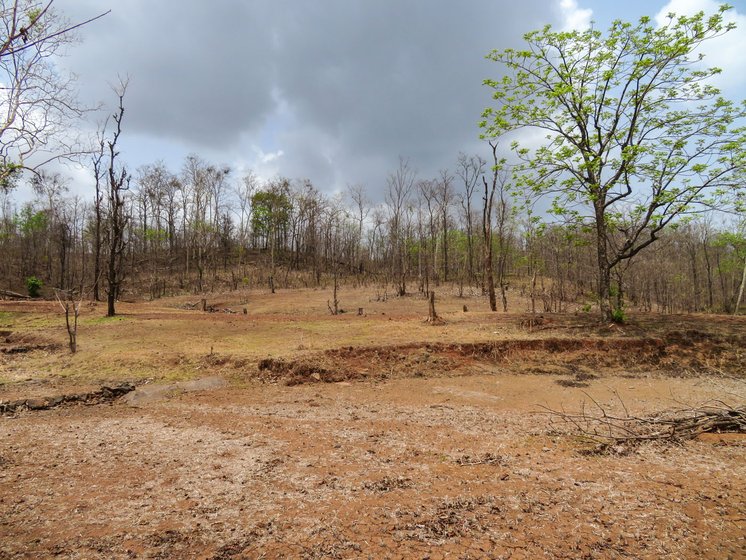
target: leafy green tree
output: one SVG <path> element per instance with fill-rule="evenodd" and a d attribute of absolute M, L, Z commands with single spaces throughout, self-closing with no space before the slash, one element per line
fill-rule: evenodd
<path fill-rule="evenodd" d="M 742 271 L 741 278 L 739 285 L 734 296 L 735 302 L 733 306 L 733 315 L 738 314 L 743 298 L 744 290 L 746 286 L 746 221 L 741 226 L 740 231 L 722 232 L 718 234 L 714 245 L 728 249 L 728 253 L 723 261 L 720 265 L 721 269 L 733 271 Z M 729 303 L 726 308 L 730 307 Z"/>
<path fill-rule="evenodd" d="M 700 48 L 708 41 L 734 29 L 723 20 L 729 6 L 723 5 L 717 13 L 706 18 L 703 12 L 690 17 L 669 15 L 667 24 L 657 28 L 647 16 L 635 24 L 615 20 L 606 34 L 593 28 L 584 31 L 556 32 L 548 27 L 525 35 L 526 49 L 494 51 L 487 57 L 507 67 L 503 78 L 484 82 L 493 89 L 496 106 L 485 109 L 481 126 L 485 138 L 495 138 L 527 128 L 543 132 L 545 140 L 535 148 L 515 141 L 511 144 L 519 162 L 514 172 L 514 188 L 537 197 L 550 197 L 552 211 L 562 219 L 593 227 L 598 271 L 597 296 L 604 320 L 613 318 L 610 293 L 612 269 L 656 241 L 664 228 L 677 218 L 714 202 L 717 194 L 732 191 L 744 177 L 744 121 L 746 102 L 739 104 L 723 98 L 711 79 L 721 70 L 702 66 Z"/>
<path fill-rule="evenodd" d="M 271 292 L 275 294 L 275 277 L 276 257 L 279 234 L 287 229 L 292 209 L 292 204 L 290 199 L 289 182 L 285 179 L 279 179 L 269 185 L 266 190 L 256 192 L 252 197 L 252 228 L 255 234 L 264 237 L 266 246 L 270 251 L 270 266 L 269 285 Z"/>

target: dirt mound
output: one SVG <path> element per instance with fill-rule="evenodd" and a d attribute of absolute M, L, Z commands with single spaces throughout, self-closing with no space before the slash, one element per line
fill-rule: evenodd
<path fill-rule="evenodd" d="M 374 379 L 462 374 L 467 373 L 477 365 L 500 365 L 502 370 L 520 373 L 549 374 L 573 374 L 575 378 L 566 382 L 572 386 L 584 386 L 600 372 L 624 370 L 627 374 L 654 372 L 674 376 L 722 371 L 736 374 L 746 370 L 746 359 L 739 350 L 743 341 L 719 337 L 698 331 L 675 331 L 663 338 L 644 337 L 588 338 L 563 338 L 559 337 L 462 343 L 416 343 L 392 346 L 344 347 L 311 355 L 295 361 L 269 358 L 260 361 L 258 367 L 261 378 L 293 385 L 308 382 L 334 382 L 363 378 Z"/>
<path fill-rule="evenodd" d="M 283 380 L 286 385 L 297 385 L 309 382 L 339 382 L 361 377 L 359 372 L 351 371 L 333 370 L 313 364 L 309 361 L 290 361 L 269 358 L 260 361 L 258 367 L 262 380 L 275 381 Z"/>
<path fill-rule="evenodd" d="M 8 330 L 2 330 L 0 333 L 0 353 L 8 355 L 17 354 L 24 354 L 35 350 L 50 351 L 57 351 L 62 347 L 59 343 L 51 341 L 43 337 L 34 334 L 22 333 L 18 333 Z"/>

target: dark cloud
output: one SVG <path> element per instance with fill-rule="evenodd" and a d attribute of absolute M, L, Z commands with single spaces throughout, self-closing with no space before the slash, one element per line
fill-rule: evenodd
<path fill-rule="evenodd" d="M 72 0 L 57 0 L 57 8 L 76 21 L 111 7 L 113 13 L 81 30 L 82 44 L 72 49 L 66 64 L 79 75 L 82 95 L 93 102 L 111 98 L 108 85 L 119 75 L 129 75 L 126 131 L 183 146 L 210 159 L 261 166 L 255 159 L 257 150 L 267 153 L 282 150 L 283 155 L 272 162 L 273 168 L 291 177 L 307 177 L 326 190 L 358 182 L 380 189 L 387 173 L 396 166 L 399 155 L 407 156 L 424 175 L 453 164 L 459 151 L 477 150 L 477 122 L 482 109 L 489 103 L 489 93 L 480 83 L 500 70 L 482 57 L 491 49 L 519 44 L 521 34 L 556 19 L 558 12 L 547 9 L 547 0 L 499 1 L 372 0 L 278 1 L 183 0 L 179 2 Z M 150 161 L 162 156 L 152 152 Z"/>

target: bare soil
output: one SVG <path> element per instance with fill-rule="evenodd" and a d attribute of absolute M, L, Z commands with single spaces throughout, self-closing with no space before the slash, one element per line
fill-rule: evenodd
<path fill-rule="evenodd" d="M 431 558 L 645 558 L 746 558 L 746 440 L 742 434 L 707 434 L 683 444 L 652 443 L 623 454 L 589 455 L 587 441 L 549 419 L 544 409 L 573 410 L 600 405 L 610 413 L 637 415 L 720 400 L 737 406 L 746 402 L 746 321 L 740 318 L 699 316 L 635 316 L 627 326 L 599 325 L 584 315 L 547 316 L 540 326 L 524 329 L 525 314 L 495 315 L 482 311 L 476 298 L 463 313 L 461 298 L 445 297 L 436 305 L 446 325 L 427 325 L 425 300 L 375 302 L 362 290 L 348 296 L 350 308 L 367 307 L 366 316 L 328 317 L 322 292 L 297 291 L 272 300 L 262 293 L 247 296 L 252 314 L 206 313 L 181 309 L 186 299 L 126 305 L 121 320 L 101 320 L 95 307 L 83 318 L 78 355 L 67 354 L 55 311 L 35 302 L 0 303 L 0 348 L 27 346 L 28 351 L 0 352 L 0 402 L 94 393 L 103 385 L 132 381 L 138 388 L 123 397 L 101 401 L 71 400 L 44 410 L 21 406 L 0 418 L 0 559 L 11 558 Z M 214 307 L 240 310 L 245 303 L 228 295 Z"/>

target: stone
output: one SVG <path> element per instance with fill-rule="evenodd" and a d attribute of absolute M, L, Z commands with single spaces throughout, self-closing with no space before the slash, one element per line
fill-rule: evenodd
<path fill-rule="evenodd" d="M 46 399 L 38 398 L 33 398 L 31 399 L 27 399 L 26 406 L 31 410 L 42 410 L 49 407 L 49 405 Z"/>

